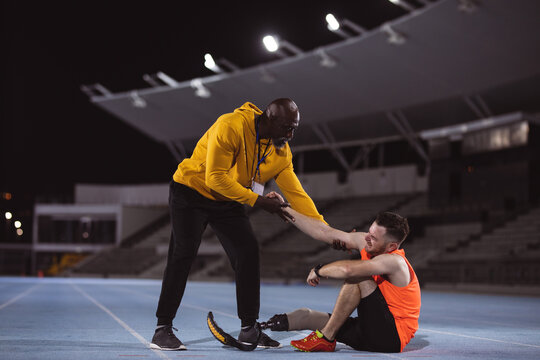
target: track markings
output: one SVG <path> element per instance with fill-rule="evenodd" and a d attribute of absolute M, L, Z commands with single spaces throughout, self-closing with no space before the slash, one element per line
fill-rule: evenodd
<path fill-rule="evenodd" d="M 147 348 L 152 351 L 158 356 L 163 359 L 172 360 L 166 355 L 160 351 L 150 348 L 150 344 L 147 340 L 119 318 L 111 311 L 75 284 L 71 283 L 70 285 L 76 290 L 102 310 L 115 320 L 119 324 Z"/>
<path fill-rule="evenodd" d="M 40 286 L 41 286 L 41 284 L 37 284 L 16 296 L 4 303 L 0 305 L 0 310 L 19 300 L 21 298 L 27 295 L 33 291 L 36 288 Z"/>
<path fill-rule="evenodd" d="M 425 331 L 444 335 L 449 335 L 467 338 L 495 342 L 507 344 L 517 345 L 536 348 L 540 348 L 540 345 L 529 344 L 509 341 L 504 340 L 500 340 L 483 337 L 474 336 L 461 334 L 457 333 L 442 331 L 423 328 L 420 328 L 421 331 Z"/>

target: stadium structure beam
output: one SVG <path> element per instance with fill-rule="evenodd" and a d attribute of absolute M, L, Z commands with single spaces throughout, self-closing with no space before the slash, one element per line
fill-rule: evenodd
<path fill-rule="evenodd" d="M 400 111 L 396 111 L 394 112 L 387 112 L 386 115 L 390 121 L 402 135 L 406 138 L 409 143 L 416 151 L 426 163 L 428 170 L 430 164 L 430 160 L 419 139 L 418 135 L 415 133 L 405 115 Z"/>
<path fill-rule="evenodd" d="M 523 112 L 514 112 L 511 113 L 485 118 L 475 121 L 461 124 L 457 124 L 445 127 L 421 131 L 419 135 L 422 139 L 427 140 L 446 137 L 451 138 L 460 138 L 467 133 L 496 127 L 514 123 L 525 120 L 534 122 L 533 117 L 526 116 Z"/>
<path fill-rule="evenodd" d="M 391 135 L 393 136 L 388 136 L 376 138 L 364 139 L 336 142 L 331 145 L 337 148 L 348 147 L 354 147 L 369 144 L 381 144 L 386 142 L 397 141 L 403 139 L 403 136 L 399 135 Z M 292 146 L 291 148 L 295 153 L 306 152 L 304 151 L 329 150 L 329 145 L 325 143 L 321 144 L 315 144 Z"/>
<path fill-rule="evenodd" d="M 357 167 L 359 165 L 364 162 L 364 166 L 368 164 L 369 155 L 371 152 L 376 146 L 375 144 L 365 144 L 360 147 L 357 151 L 355 155 L 355 156 L 350 164 L 349 171 L 350 172 L 354 171 Z"/>
<path fill-rule="evenodd" d="M 340 148 L 335 146 L 336 141 L 333 135 L 327 125 L 325 124 L 319 127 L 317 124 L 313 124 L 312 128 L 315 133 L 323 142 L 323 143 L 327 145 L 327 148 L 346 171 L 349 169 L 349 165 L 343 153 Z"/>

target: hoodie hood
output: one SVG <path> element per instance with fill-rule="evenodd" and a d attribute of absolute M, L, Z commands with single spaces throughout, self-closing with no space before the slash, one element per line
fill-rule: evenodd
<path fill-rule="evenodd" d="M 257 106 L 250 102 L 246 102 L 240 107 L 234 110 L 234 114 L 237 114 L 241 116 L 246 120 L 248 124 L 248 128 L 249 128 L 253 135 L 255 135 L 255 125 L 253 121 L 256 115 L 257 116 L 262 114 L 262 112 Z"/>

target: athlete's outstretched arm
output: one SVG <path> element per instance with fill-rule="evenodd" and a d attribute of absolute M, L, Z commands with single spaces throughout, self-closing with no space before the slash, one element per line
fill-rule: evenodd
<path fill-rule="evenodd" d="M 360 251 L 364 248 L 366 243 L 365 240 L 366 233 L 358 232 L 353 232 L 349 233 L 333 228 L 322 221 L 302 214 L 295 210 L 289 207 L 288 207 L 283 210 L 290 214 L 295 220 L 292 222 L 296 227 L 309 236 L 317 240 L 325 242 L 331 245 L 336 241 L 340 241 L 344 243 L 348 249 L 352 249 Z M 269 197 L 276 197 L 283 201 L 283 198 L 278 194 L 274 192 L 265 195 Z"/>

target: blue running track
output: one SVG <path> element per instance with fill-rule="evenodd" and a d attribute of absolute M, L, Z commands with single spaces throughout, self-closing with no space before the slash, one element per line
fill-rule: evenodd
<path fill-rule="evenodd" d="M 305 336 L 309 332 L 267 332 L 285 346 L 279 349 L 244 352 L 224 346 L 213 338 L 206 326 L 206 313 L 212 310 L 219 325 L 234 336 L 238 334 L 240 323 L 236 315 L 235 286 L 231 283 L 188 283 L 183 303 L 175 321 L 179 338 L 188 346 L 188 351 L 164 352 L 149 350 L 148 345 L 155 327 L 155 313 L 161 282 L 151 280 L 29 278 L 0 278 L 0 360 L 32 359 L 49 360 L 142 359 L 313 359 L 415 359 L 419 358 L 504 360 L 517 359 L 540 359 L 540 298 L 441 293 L 424 291 L 422 295 L 423 303 L 418 333 L 402 354 L 382 354 L 356 351 L 342 344 L 338 344 L 336 353 L 303 353 L 294 351 L 288 342 Z M 322 286 L 315 288 L 304 285 L 265 285 L 261 288 L 261 320 L 267 320 L 271 315 L 303 307 L 330 312 L 339 290 L 337 286 Z"/>

